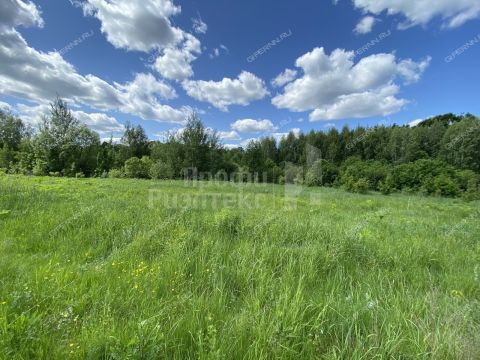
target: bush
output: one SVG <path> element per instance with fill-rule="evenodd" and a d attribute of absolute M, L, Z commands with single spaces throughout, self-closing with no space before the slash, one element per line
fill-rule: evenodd
<path fill-rule="evenodd" d="M 123 170 L 119 169 L 111 169 L 108 174 L 108 177 L 111 178 L 125 178 L 125 174 Z"/>
<path fill-rule="evenodd" d="M 355 191 L 356 183 L 361 180 L 362 186 L 364 185 L 364 180 L 367 180 L 370 190 L 379 190 L 380 183 L 384 182 L 387 176 L 391 171 L 391 167 L 378 161 L 363 161 L 355 156 L 346 160 L 341 169 L 340 182 L 342 184 L 351 191 Z"/>
<path fill-rule="evenodd" d="M 153 162 L 149 170 L 149 174 L 150 178 L 155 179 L 171 179 L 174 177 L 173 173 L 173 169 L 167 164 L 161 161 L 158 161 L 154 163 Z"/>
<path fill-rule="evenodd" d="M 380 192 L 384 195 L 388 195 L 392 193 L 394 191 L 393 180 L 391 174 L 388 174 L 385 180 L 380 182 L 379 184 L 379 188 Z"/>
<path fill-rule="evenodd" d="M 34 166 L 32 170 L 32 174 L 35 176 L 44 176 L 48 174 L 47 167 L 48 169 L 48 166 L 46 162 L 40 159 L 37 159 Z"/>
<path fill-rule="evenodd" d="M 149 157 L 145 156 L 140 159 L 136 157 L 132 157 L 125 162 L 125 176 L 129 178 L 148 178 L 150 177 L 149 173 L 151 165 L 151 161 Z"/>
<path fill-rule="evenodd" d="M 457 184 L 450 178 L 443 174 L 438 176 L 437 176 L 434 181 L 434 186 L 435 194 L 441 196 L 445 196 L 454 197 L 458 195 L 459 193 L 459 188 Z"/>
<path fill-rule="evenodd" d="M 354 192 L 358 193 L 363 194 L 367 193 L 370 187 L 370 185 L 368 179 L 364 178 L 362 178 L 355 182 L 354 187 Z"/>

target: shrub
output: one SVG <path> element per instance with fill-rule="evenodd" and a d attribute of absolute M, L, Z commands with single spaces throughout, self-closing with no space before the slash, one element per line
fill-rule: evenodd
<path fill-rule="evenodd" d="M 434 181 L 434 185 L 435 193 L 436 194 L 440 196 L 447 196 L 454 197 L 458 195 L 459 193 L 459 188 L 457 184 L 450 178 L 443 174 L 438 176 L 437 176 Z"/>
<path fill-rule="evenodd" d="M 368 179 L 364 178 L 362 178 L 355 182 L 354 187 L 354 192 L 358 193 L 363 194 L 367 193 L 370 187 L 370 185 Z"/>
<path fill-rule="evenodd" d="M 151 165 L 151 161 L 149 157 L 145 156 L 140 159 L 136 157 L 132 157 L 125 162 L 125 176 L 129 178 L 149 178 L 149 173 Z"/>
<path fill-rule="evenodd" d="M 380 192 L 384 195 L 388 195 L 392 193 L 394 190 L 393 179 L 391 174 L 388 174 L 385 180 L 380 182 L 379 184 L 379 188 Z"/>
<path fill-rule="evenodd" d="M 44 161 L 40 159 L 37 159 L 34 166 L 32 170 L 33 175 L 36 176 L 44 176 L 48 174 L 48 170 L 47 172 L 48 167 L 47 162 Z"/>
<path fill-rule="evenodd" d="M 170 179 L 174 177 L 173 174 L 173 169 L 167 164 L 161 161 L 158 161 L 154 163 L 153 162 L 149 170 L 149 174 L 150 178 L 155 179 Z"/>
<path fill-rule="evenodd" d="M 124 178 L 125 176 L 125 174 L 123 170 L 119 169 L 111 169 L 108 174 L 108 177 L 111 178 Z"/>
<path fill-rule="evenodd" d="M 338 168 L 333 164 L 325 160 L 316 160 L 308 170 L 305 176 L 305 185 L 310 186 L 330 186 L 334 184 L 338 176 Z"/>

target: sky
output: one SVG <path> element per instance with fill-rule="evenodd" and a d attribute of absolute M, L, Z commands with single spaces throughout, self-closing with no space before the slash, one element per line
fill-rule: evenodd
<path fill-rule="evenodd" d="M 331 128 L 400 124 L 415 124 L 428 117 L 449 112 L 480 114 L 479 88 L 480 80 L 480 0 L 295 0 L 208 0 L 200 1 L 160 0 L 0 0 L 0 108 L 13 112 L 35 127 L 49 111 L 49 105 L 57 95 L 67 101 L 75 117 L 100 134 L 103 139 L 120 139 L 126 123 L 142 125 L 151 140 L 164 140 L 167 133 L 181 131 L 189 114 L 195 112 L 207 127 L 214 129 L 227 147 L 242 146 L 250 140 L 266 136 L 282 137 L 291 132 L 327 131 Z"/>

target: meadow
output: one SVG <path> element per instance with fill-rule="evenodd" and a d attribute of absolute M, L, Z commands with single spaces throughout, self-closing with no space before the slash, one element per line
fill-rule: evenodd
<path fill-rule="evenodd" d="M 480 359 L 480 202 L 402 194 L 386 196 L 375 193 L 360 195 L 329 188 L 307 188 L 292 200 L 285 196 L 285 187 L 278 185 L 266 186 L 123 179 L 88 179 L 12 176 L 0 176 L 0 359 Z M 209 193 L 210 199 L 204 203 L 184 200 Z M 216 196 L 231 196 L 229 201 L 211 200 Z M 245 200 L 240 208 L 236 199 L 239 193 Z M 183 196 L 184 203 L 174 202 Z"/>

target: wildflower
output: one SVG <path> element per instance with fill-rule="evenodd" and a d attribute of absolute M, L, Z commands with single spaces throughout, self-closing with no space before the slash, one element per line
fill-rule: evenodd
<path fill-rule="evenodd" d="M 464 295 L 462 291 L 456 290 L 455 289 L 451 291 L 451 295 L 454 299 L 458 300 L 458 301 L 463 299 L 464 297 Z"/>

